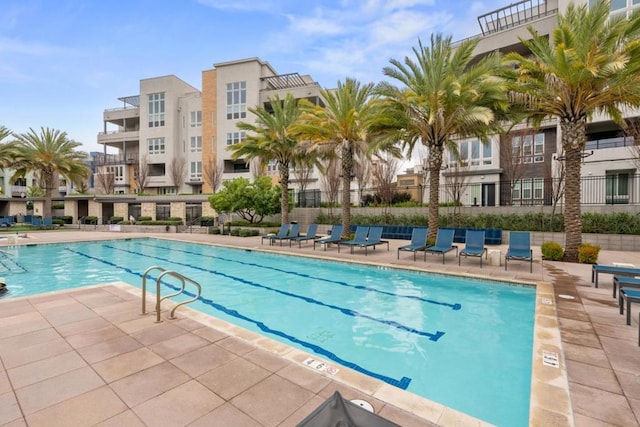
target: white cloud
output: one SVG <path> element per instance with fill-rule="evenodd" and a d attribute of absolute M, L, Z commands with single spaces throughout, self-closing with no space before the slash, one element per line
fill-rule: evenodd
<path fill-rule="evenodd" d="M 434 28 L 450 20 L 451 16 L 446 13 L 426 14 L 413 12 L 404 10 L 392 13 L 373 23 L 369 27 L 371 43 L 375 46 L 405 43 L 415 43 L 418 38 L 423 38 L 432 32 Z"/>
<path fill-rule="evenodd" d="M 74 51 L 70 49 L 56 46 L 38 42 L 27 42 L 17 39 L 4 37 L 0 36 L 0 53 L 15 53 L 34 56 L 50 56 L 73 53 Z"/>
<path fill-rule="evenodd" d="M 290 31 L 295 34 L 305 34 L 317 36 L 331 35 L 332 36 L 341 34 L 345 32 L 344 27 L 333 19 L 320 16 L 306 17 L 299 17 L 291 15 L 287 15 L 290 21 Z"/>
<path fill-rule="evenodd" d="M 279 10 L 280 3 L 278 1 L 258 0 L 197 0 L 200 4 L 217 9 L 243 11 L 247 12 L 250 11 L 267 12 L 277 10 Z"/>

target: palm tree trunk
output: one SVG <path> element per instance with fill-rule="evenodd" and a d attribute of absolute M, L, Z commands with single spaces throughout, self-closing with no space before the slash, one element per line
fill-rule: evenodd
<path fill-rule="evenodd" d="M 429 229 L 428 236 L 428 241 L 435 241 L 437 236 L 437 232 L 439 225 L 439 194 L 440 172 L 442 164 L 442 158 L 443 146 L 441 145 L 432 144 L 429 148 L 429 195 L 428 218 L 428 225 Z"/>
<path fill-rule="evenodd" d="M 573 262 L 578 262 L 578 249 L 582 242 L 581 199 L 581 186 L 580 188 L 582 156 L 586 140 L 586 124 L 584 120 L 580 120 L 572 122 L 561 121 L 562 143 L 565 153 L 565 164 L 566 168 L 565 173 L 565 213 L 564 217 L 565 239 L 565 244 L 564 261 Z"/>
<path fill-rule="evenodd" d="M 279 163 L 280 184 L 281 188 L 281 222 L 285 224 L 289 223 L 289 211 L 288 213 L 289 205 L 289 164 Z"/>
<path fill-rule="evenodd" d="M 353 152 L 349 141 L 344 140 L 342 145 L 341 152 L 342 162 L 341 160 L 342 174 L 342 214 L 343 236 L 345 238 L 349 237 L 350 233 L 350 225 L 351 220 L 350 213 L 350 206 L 351 202 L 350 197 L 351 174 L 353 166 Z"/>

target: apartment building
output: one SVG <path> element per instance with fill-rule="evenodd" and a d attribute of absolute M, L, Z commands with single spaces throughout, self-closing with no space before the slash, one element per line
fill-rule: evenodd
<path fill-rule="evenodd" d="M 202 71 L 202 91 L 172 75 L 140 80 L 140 94 L 118 98 L 123 106 L 103 111 L 104 129 L 98 134 L 98 142 L 106 147 L 103 153 L 96 156 L 95 184 L 98 192 L 109 194 L 131 194 L 143 191 L 148 194 L 157 195 L 212 193 L 214 184 L 240 177 L 251 178 L 256 171 L 243 159 L 233 159 L 228 147 L 243 141 L 247 134 L 236 127 L 239 121 L 251 122 L 255 119 L 249 108 L 261 106 L 269 109 L 269 100 L 277 94 L 281 99 L 289 92 L 299 99 L 303 98 L 321 106 L 320 87 L 310 76 L 296 73 L 278 74 L 270 64 L 256 57 L 214 64 L 214 69 Z M 313 171 L 306 184 L 316 188 L 319 182 L 317 171 Z M 267 166 L 267 174 L 277 177 L 277 165 L 273 163 Z"/>
<path fill-rule="evenodd" d="M 552 119 L 545 122 L 536 130 L 521 124 L 516 126 L 505 136 L 496 135 L 485 142 L 472 138 L 458 141 L 460 162 L 450 153 L 442 171 L 441 200 L 445 202 L 455 201 L 467 206 L 532 205 L 550 205 L 560 201 L 562 193 L 563 157 L 558 120 Z M 606 116 L 595 116 L 587 126 L 587 142 L 583 161 L 582 202 L 586 205 L 619 204 L 640 204 L 640 154 L 634 147 L 633 139 L 625 135 L 621 128 Z M 564 12 L 571 0 L 523 0 L 484 14 L 477 18 L 481 32 L 475 54 L 480 57 L 496 51 L 504 53 L 517 52 L 524 55 L 529 53 L 519 38 L 529 38 L 528 26 L 535 28 L 539 34 L 549 36 L 556 24 L 558 15 Z M 640 6 L 639 0 L 613 0 L 611 4 L 611 15 L 626 14 Z M 625 118 L 640 117 L 639 111 L 627 111 Z M 584 3 L 588 0 L 574 0 L 575 4 Z"/>

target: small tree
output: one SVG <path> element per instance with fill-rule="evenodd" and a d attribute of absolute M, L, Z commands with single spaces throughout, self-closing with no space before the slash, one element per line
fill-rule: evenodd
<path fill-rule="evenodd" d="M 149 171 L 150 173 L 149 165 L 147 160 L 147 156 L 143 156 L 139 161 L 139 162 L 134 164 L 134 180 L 136 187 L 138 193 L 144 193 L 149 182 Z"/>
<path fill-rule="evenodd" d="M 115 189 L 115 176 L 113 172 L 108 170 L 106 166 L 100 166 L 98 171 L 95 175 L 95 179 L 98 186 L 99 191 L 103 194 L 112 194 Z"/>
<path fill-rule="evenodd" d="M 359 152 L 354 156 L 354 162 L 353 171 L 356 181 L 358 189 L 359 202 L 362 203 L 363 193 L 364 189 L 370 184 L 371 176 L 371 160 L 365 153 Z"/>
<path fill-rule="evenodd" d="M 624 132 L 625 136 L 632 139 L 632 145 L 628 146 L 629 151 L 631 158 L 637 169 L 640 169 L 640 119 L 637 117 L 630 119 L 626 120 L 627 126 Z"/>
<path fill-rule="evenodd" d="M 336 205 L 340 188 L 341 179 L 338 161 L 337 159 L 330 159 L 321 177 L 321 182 L 323 190 L 327 197 L 329 205 L 329 214 L 333 216 L 333 209 Z"/>
<path fill-rule="evenodd" d="M 245 220 L 251 223 L 261 223 L 265 216 L 276 214 L 280 212 L 280 190 L 279 186 L 273 186 L 270 178 L 266 176 L 257 177 L 252 183 L 247 178 L 237 178 L 233 180 L 224 182 L 221 190 L 209 197 L 209 201 L 212 208 L 219 212 L 233 212 L 237 214 Z"/>
<path fill-rule="evenodd" d="M 462 202 L 462 196 L 466 190 L 469 184 L 468 179 L 468 175 L 469 163 L 465 160 L 458 160 L 455 164 L 444 177 L 446 191 L 454 202 L 454 227 L 456 220 L 460 217 Z"/>
<path fill-rule="evenodd" d="M 224 166 L 222 162 L 218 162 L 216 158 L 214 157 L 207 162 L 203 165 L 203 179 L 211 188 L 212 193 L 215 193 L 219 187 L 222 181 Z"/>
<path fill-rule="evenodd" d="M 399 166 L 399 163 L 397 159 L 389 155 L 385 156 L 381 155 L 372 165 L 371 169 L 371 173 L 376 190 L 377 195 L 379 195 L 383 206 L 387 207 L 391 205 L 396 191 L 395 187 L 393 184 L 397 174 Z"/>
<path fill-rule="evenodd" d="M 186 169 L 186 162 L 183 158 L 179 157 L 173 157 L 170 163 L 169 170 L 169 177 L 174 188 L 177 193 L 182 182 L 185 178 L 187 170 Z"/>

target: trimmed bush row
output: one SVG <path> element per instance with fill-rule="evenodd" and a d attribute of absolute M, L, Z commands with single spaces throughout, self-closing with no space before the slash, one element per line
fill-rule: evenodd
<path fill-rule="evenodd" d="M 507 214 L 503 215 L 495 214 L 463 215 L 441 215 L 439 219 L 440 226 L 445 227 L 474 228 L 494 228 L 513 231 L 552 232 L 564 232 L 563 215 L 557 214 L 553 216 L 541 213 L 531 213 L 522 215 L 514 214 Z M 611 234 L 625 234 L 640 235 L 640 213 L 635 214 L 625 213 L 582 213 L 582 233 Z M 405 225 L 428 226 L 428 215 L 395 215 L 389 214 L 367 215 L 356 214 L 351 217 L 351 224 L 390 225 Z M 332 224 L 341 223 L 341 216 L 321 213 L 315 221 L 320 224 Z"/>

